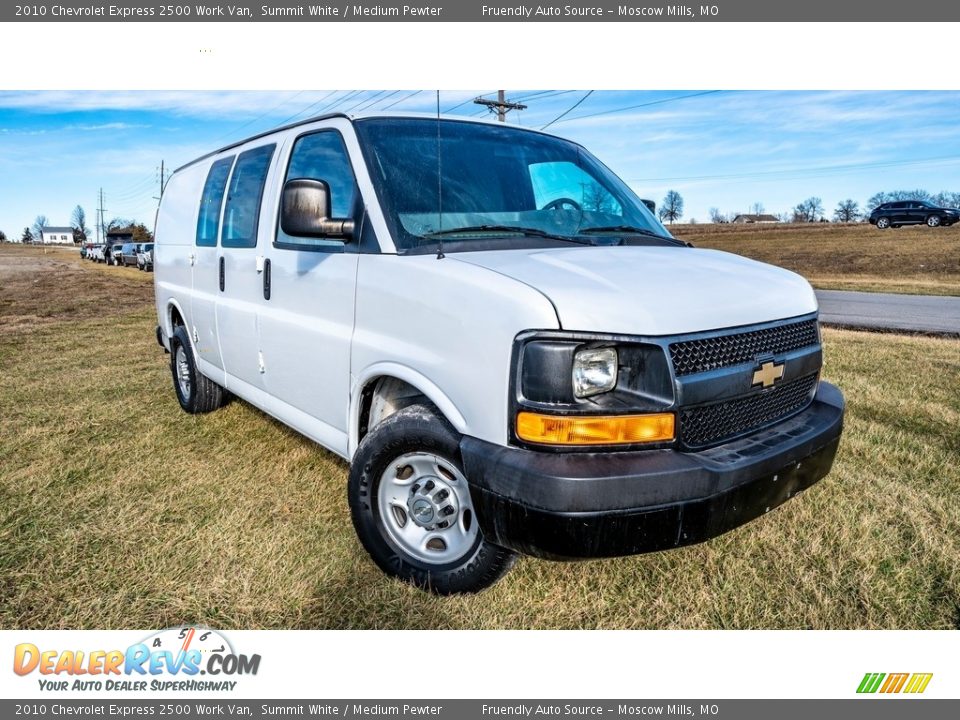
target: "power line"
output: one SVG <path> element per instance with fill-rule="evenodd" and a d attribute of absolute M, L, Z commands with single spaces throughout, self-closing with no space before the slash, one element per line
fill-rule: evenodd
<path fill-rule="evenodd" d="M 305 91 L 299 91 L 280 102 L 251 120 L 244 123 L 215 138 L 210 142 L 216 142 L 224 138 L 237 134 L 241 130 L 246 128 L 254 124 L 265 117 L 302 94 Z"/>
<path fill-rule="evenodd" d="M 526 101 L 534 99 L 539 100 L 544 100 L 551 97 L 554 97 L 571 93 L 576 92 L 575 90 L 561 90 L 559 91 L 544 91 L 525 96 L 522 96 L 515 99 L 518 101 Z"/>
<path fill-rule="evenodd" d="M 785 179 L 812 177 L 825 174 L 855 172 L 859 170 L 880 169 L 891 167 L 931 164 L 950 164 L 960 162 L 960 156 L 949 156 L 914 160 L 892 161 L 873 163 L 858 163 L 783 170 L 761 171 L 746 173 L 739 173 L 693 176 L 681 176 L 658 178 L 640 178 L 628 180 L 634 183 L 713 180 L 745 180 L 778 177 Z"/>
<path fill-rule="evenodd" d="M 336 89 L 327 93 L 317 100 L 293 115 L 285 119 L 278 123 L 278 127 L 284 125 L 290 122 L 296 118 L 304 114 L 313 108 L 322 103 L 328 98 L 338 92 Z"/>
<path fill-rule="evenodd" d="M 539 129 L 544 130 L 553 124 L 559 121 L 564 117 L 575 109 L 594 93 L 593 89 L 588 91 L 575 103 L 572 106 L 548 123 Z"/>
<path fill-rule="evenodd" d="M 396 90 L 391 92 L 383 98 L 378 100 L 375 100 L 357 109 L 358 112 L 364 111 L 368 109 L 379 102 L 382 102 L 387 100 L 395 95 L 401 91 Z"/>
<path fill-rule="evenodd" d="M 344 95 L 325 106 L 317 111 L 318 114 L 322 113 L 328 113 L 336 111 L 346 102 L 352 99 L 354 99 L 364 91 L 361 90 L 353 90 Z"/>
<path fill-rule="evenodd" d="M 565 121 L 579 120 L 589 118 L 653 106 L 682 100 L 697 97 L 723 92 L 723 90 L 710 90 L 683 95 L 624 107 L 601 111 L 569 118 Z"/>
<path fill-rule="evenodd" d="M 441 112 L 445 113 L 449 113 L 466 105 L 473 103 L 477 96 L 472 96 L 464 101 L 456 105 L 446 109 Z M 495 91 L 491 91 L 486 93 L 481 94 L 479 97 L 483 97 L 485 95 L 491 94 Z"/>
<path fill-rule="evenodd" d="M 353 111 L 361 105 L 371 100 L 375 100 L 388 91 L 383 90 L 378 92 L 373 95 L 362 99 L 357 103 L 346 109 L 342 112 L 348 113 Z"/>
<path fill-rule="evenodd" d="M 418 90 L 412 92 L 408 95 L 393 103 L 382 108 L 381 107 L 381 111 L 385 111 L 423 92 L 423 90 Z"/>

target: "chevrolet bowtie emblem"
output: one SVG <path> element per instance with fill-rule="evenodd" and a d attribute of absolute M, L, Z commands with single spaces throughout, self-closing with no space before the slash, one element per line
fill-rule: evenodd
<path fill-rule="evenodd" d="M 783 377 L 784 373 L 784 364 L 777 365 L 774 361 L 765 362 L 753 373 L 752 386 L 762 385 L 765 388 L 773 386 L 775 382 Z"/>

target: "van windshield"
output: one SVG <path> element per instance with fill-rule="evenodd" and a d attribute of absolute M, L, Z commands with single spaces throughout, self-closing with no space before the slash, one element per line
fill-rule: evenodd
<path fill-rule="evenodd" d="M 512 247 L 531 247 L 575 243 L 593 245 L 628 244 L 680 245 L 625 183 L 578 145 L 564 140 L 512 127 L 459 121 L 412 118 L 371 118 L 356 121 L 355 125 L 376 190 L 399 251 L 435 250 L 441 240 L 449 251 Z"/>

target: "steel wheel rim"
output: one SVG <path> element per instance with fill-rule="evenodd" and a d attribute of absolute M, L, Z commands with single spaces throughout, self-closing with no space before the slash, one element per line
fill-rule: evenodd
<path fill-rule="evenodd" d="M 190 372 L 186 354 L 182 345 L 178 345 L 175 358 L 175 369 L 177 382 L 183 397 L 189 399 L 191 390 L 190 376 Z"/>
<path fill-rule="evenodd" d="M 405 553 L 421 562 L 432 565 L 443 565 L 462 559 L 473 547 L 479 533 L 466 479 L 453 463 L 430 453 L 415 452 L 402 455 L 391 462 L 381 476 L 378 491 L 378 511 L 382 525 L 392 542 Z"/>

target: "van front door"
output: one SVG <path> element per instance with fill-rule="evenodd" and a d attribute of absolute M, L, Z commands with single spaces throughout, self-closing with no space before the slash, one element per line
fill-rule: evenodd
<path fill-rule="evenodd" d="M 265 365 L 265 384 L 269 395 L 283 403 L 283 418 L 312 439 L 342 455 L 346 455 L 350 372 L 350 347 L 353 331 L 355 282 L 358 258 L 356 244 L 337 239 L 288 236 L 275 222 L 276 240 L 267 252 L 260 323 L 261 352 Z M 303 133 L 294 142 L 283 179 L 313 179 L 326 181 L 330 189 L 332 218 L 357 218 L 363 208 L 342 134 L 335 128 Z M 279 197 L 273 206 L 278 211 Z"/>

